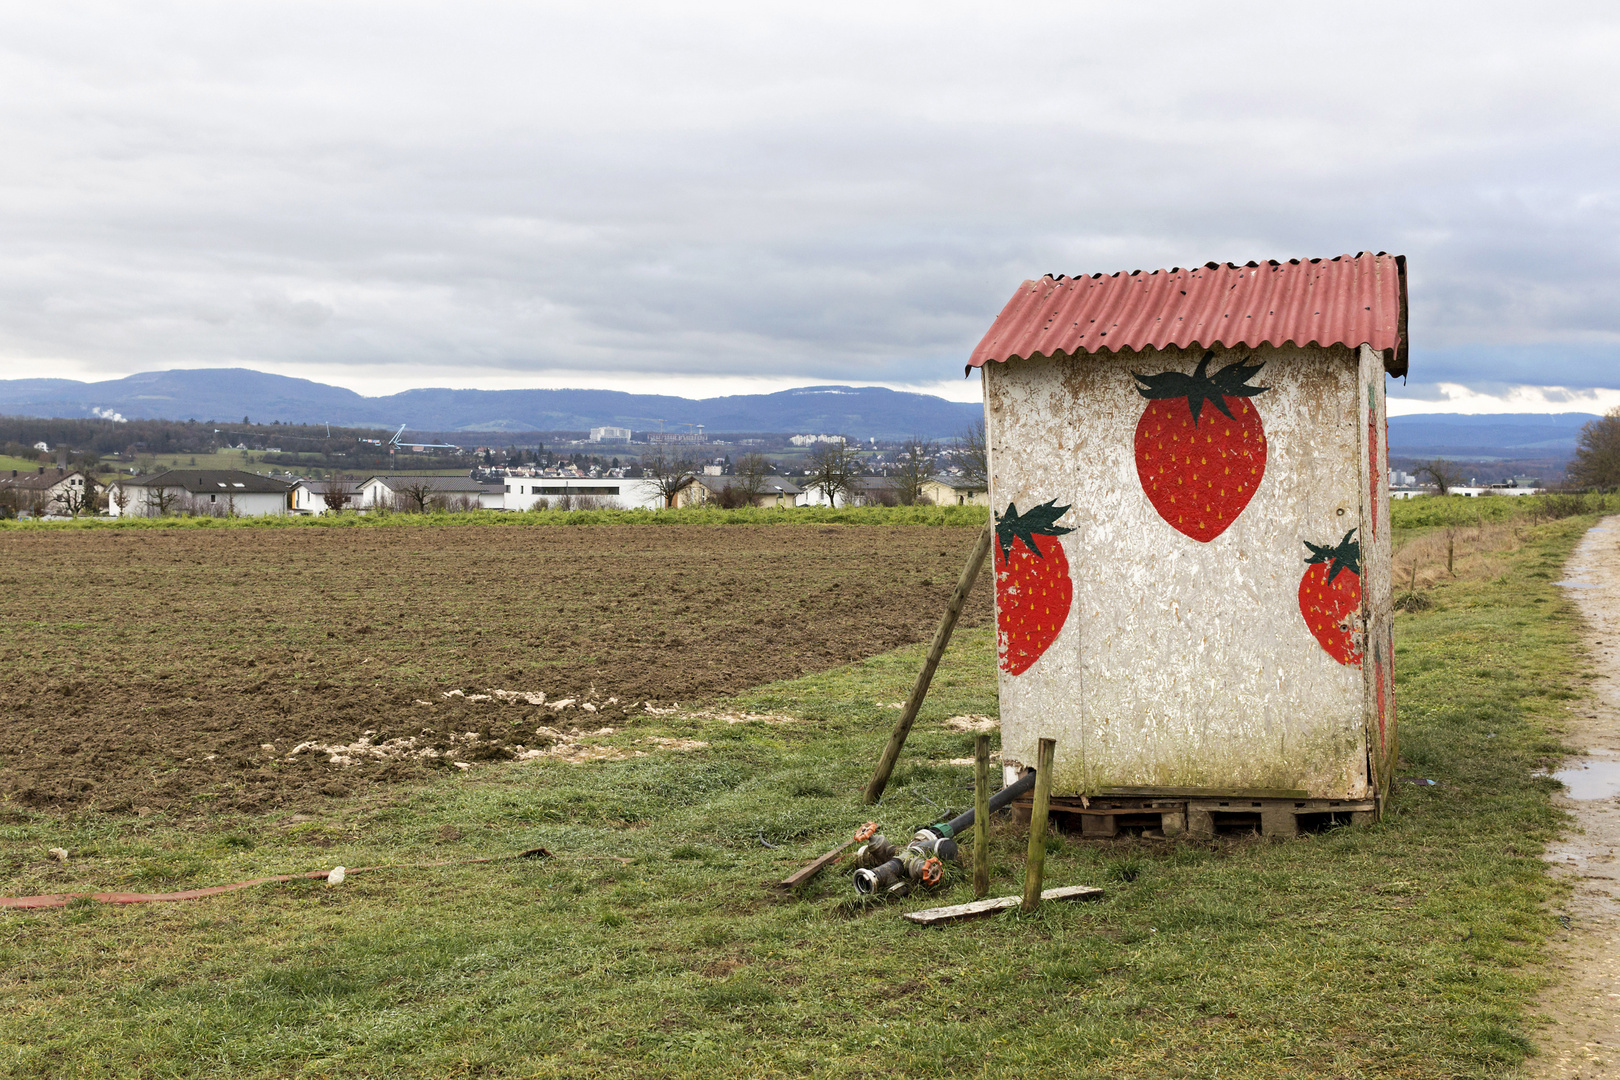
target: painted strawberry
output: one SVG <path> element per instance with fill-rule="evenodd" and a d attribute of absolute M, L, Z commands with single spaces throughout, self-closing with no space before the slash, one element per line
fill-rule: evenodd
<path fill-rule="evenodd" d="M 1341 664 L 1360 666 L 1362 655 L 1357 633 L 1360 613 L 1361 589 L 1359 543 L 1353 538 L 1356 530 L 1352 528 L 1336 546 L 1305 544 L 1312 554 L 1304 561 L 1309 565 L 1302 579 L 1298 594 L 1300 610 L 1310 630 L 1326 652 Z"/>
<path fill-rule="evenodd" d="M 999 662 L 1002 669 L 1014 675 L 1022 674 L 1050 647 L 1064 625 L 1071 606 L 1072 587 L 1066 555 L 1057 537 L 1073 530 L 1054 524 L 1070 507 L 1056 507 L 1055 498 L 1020 515 L 1014 503 L 997 519 L 995 563 Z"/>
<path fill-rule="evenodd" d="M 1168 371 L 1153 375 L 1135 374 L 1140 395 L 1150 400 L 1135 430 L 1135 452 L 1138 475 L 1144 491 L 1161 516 L 1177 530 L 1202 543 L 1220 535 L 1239 516 L 1259 486 L 1265 470 L 1267 445 L 1259 412 L 1246 400 L 1270 388 L 1245 385 L 1264 365 L 1233 362 L 1211 376 L 1206 372 L 1214 353 L 1207 351 L 1192 374 Z M 1206 400 L 1215 406 L 1216 413 L 1204 414 Z"/>

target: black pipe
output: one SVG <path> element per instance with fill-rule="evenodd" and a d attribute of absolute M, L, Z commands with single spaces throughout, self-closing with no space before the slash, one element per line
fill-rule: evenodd
<path fill-rule="evenodd" d="M 957 847 L 954 838 L 961 830 L 971 828 L 975 817 L 975 812 L 971 809 L 949 822 L 939 823 L 918 830 L 907 848 L 873 868 L 855 870 L 854 881 L 857 892 L 868 895 L 880 892 L 904 891 L 909 888 L 909 878 L 920 877 L 927 863 L 935 859 L 950 861 L 956 859 Z M 1036 773 L 1031 769 L 1013 783 L 1002 788 L 989 799 L 989 808 L 992 813 L 1008 804 L 1034 786 Z M 881 837 L 873 837 L 874 847 Z M 859 854 L 865 855 L 869 849 L 863 848 Z M 892 845 L 882 841 L 891 851 Z"/>
<path fill-rule="evenodd" d="M 1033 788 L 1036 776 L 1035 770 L 1031 769 L 1013 783 L 1005 786 L 990 797 L 988 805 L 989 812 L 993 813 L 1007 805 L 1019 796 Z M 971 828 L 975 820 L 975 810 L 971 808 L 945 824 L 943 830 L 937 825 L 930 827 L 944 836 L 954 837 Z"/>

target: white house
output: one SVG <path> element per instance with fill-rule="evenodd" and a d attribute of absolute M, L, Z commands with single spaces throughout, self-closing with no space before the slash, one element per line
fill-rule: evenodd
<path fill-rule="evenodd" d="M 96 500 L 97 482 L 79 470 L 69 471 L 61 466 L 50 470 L 42 466 L 35 472 L 11 470 L 9 476 L 0 476 L 0 507 L 14 514 L 36 513 L 46 515 L 72 514 L 91 510 Z"/>
<path fill-rule="evenodd" d="M 521 511 L 558 507 L 565 501 L 571 506 L 582 498 L 599 507 L 627 509 L 633 508 L 661 509 L 664 503 L 655 483 L 647 479 L 610 477 L 511 476 L 504 479 L 504 509 Z"/>
<path fill-rule="evenodd" d="M 899 484 L 894 478 L 877 476 L 855 476 L 851 482 L 853 490 L 847 493 L 841 492 L 830 498 L 821 485 L 812 481 L 807 483 L 795 499 L 795 504 L 801 506 L 842 508 L 846 506 L 879 505 L 893 505 L 897 500 L 894 494 Z"/>
<path fill-rule="evenodd" d="M 739 484 L 739 479 L 734 476 L 712 476 L 707 474 L 696 477 L 676 495 L 674 506 L 722 505 L 724 491 Z M 767 476 L 762 479 L 760 491 L 753 499 L 752 506 L 759 508 L 788 508 L 796 505 L 796 501 L 802 494 L 802 490 L 791 481 L 781 477 Z"/>
<path fill-rule="evenodd" d="M 921 494 L 935 505 L 989 505 L 988 488 L 985 482 L 958 476 L 940 474 L 930 478 L 921 485 Z"/>
<path fill-rule="evenodd" d="M 108 511 L 111 516 L 156 517 L 170 515 L 212 516 L 259 516 L 288 514 L 292 502 L 291 483 L 239 470 L 174 469 L 148 477 L 136 477 L 117 480 L 109 488 Z"/>
<path fill-rule="evenodd" d="M 335 487 L 345 491 L 349 499 L 344 509 L 359 510 L 361 497 L 360 483 L 348 480 L 314 480 L 304 479 L 296 482 L 292 489 L 291 512 L 298 515 L 316 515 L 325 513 L 329 510 L 325 497 L 326 493 Z"/>
<path fill-rule="evenodd" d="M 380 508 L 405 511 L 420 510 L 418 495 L 425 501 L 427 509 L 502 509 L 504 497 L 501 484 L 480 481 L 464 475 L 377 474 L 360 483 L 360 497 L 356 508 L 364 511 Z"/>

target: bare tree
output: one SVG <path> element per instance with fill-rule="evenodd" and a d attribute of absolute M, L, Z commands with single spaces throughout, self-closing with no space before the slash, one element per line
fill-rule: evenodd
<path fill-rule="evenodd" d="M 661 444 L 656 452 L 640 459 L 644 478 L 651 482 L 661 497 L 665 508 L 673 506 L 677 495 L 691 483 L 694 477 L 694 465 L 690 459 L 676 458 Z"/>
<path fill-rule="evenodd" d="M 771 470 L 770 462 L 760 453 L 752 452 L 741 457 L 735 464 L 735 489 L 743 501 L 740 505 L 753 506 L 764 491 L 766 479 Z"/>
<path fill-rule="evenodd" d="M 356 496 L 351 492 L 348 478 L 341 473 L 335 475 L 327 481 L 321 495 L 322 500 L 328 512 L 335 515 L 340 514 Z"/>
<path fill-rule="evenodd" d="M 130 494 L 126 486 L 122 482 L 114 484 L 110 490 L 109 498 L 112 505 L 116 507 L 121 517 L 130 505 Z"/>
<path fill-rule="evenodd" d="M 403 508 L 408 512 L 426 513 L 431 502 L 437 493 L 437 489 L 428 477 L 396 477 L 391 486 L 403 504 Z"/>
<path fill-rule="evenodd" d="M 914 505 L 924 500 L 922 489 L 925 483 L 932 477 L 938 448 L 933 441 L 914 435 L 902 443 L 897 453 L 898 461 L 893 476 L 895 480 L 894 495 L 900 505 Z"/>
<path fill-rule="evenodd" d="M 1438 458 L 1417 466 L 1413 474 L 1419 478 L 1428 477 L 1431 484 L 1436 488 L 1439 495 L 1448 495 L 1452 488 L 1462 483 L 1463 475 L 1460 468 L 1453 462 Z"/>
<path fill-rule="evenodd" d="M 83 513 L 94 513 L 96 508 L 96 495 L 93 482 L 87 481 L 85 487 L 77 489 L 69 487 L 56 497 L 56 502 L 70 517 L 76 517 Z"/>
<path fill-rule="evenodd" d="M 145 503 L 148 517 L 162 517 L 178 512 L 187 494 L 184 489 L 159 485 L 146 488 L 146 496 Z"/>
<path fill-rule="evenodd" d="M 1620 407 L 1615 407 L 1604 416 L 1586 424 L 1581 430 L 1575 455 L 1566 469 L 1568 480 L 1573 486 L 1592 488 L 1609 488 L 1620 487 Z"/>
<path fill-rule="evenodd" d="M 985 422 L 982 418 L 957 436 L 957 449 L 955 460 L 962 470 L 965 478 L 977 487 L 988 488 L 988 448 Z"/>
<path fill-rule="evenodd" d="M 844 441 L 820 443 L 810 455 L 809 466 L 808 486 L 818 486 L 831 505 L 837 505 L 839 495 L 848 503 L 855 491 L 855 478 L 861 475 L 861 464 L 857 452 Z"/>

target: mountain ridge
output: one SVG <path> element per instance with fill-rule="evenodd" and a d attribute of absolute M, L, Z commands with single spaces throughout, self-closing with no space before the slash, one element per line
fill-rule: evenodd
<path fill-rule="evenodd" d="M 179 420 L 230 420 L 246 415 L 258 422 L 322 423 L 429 431 L 500 432 L 582 430 L 597 426 L 652 427 L 646 417 L 662 417 L 665 424 L 700 425 L 713 432 L 788 432 L 844 434 L 853 438 L 950 437 L 966 429 L 982 415 L 982 405 L 878 387 L 810 386 L 764 394 L 736 395 L 702 399 L 590 389 L 489 390 L 418 388 L 375 398 L 318 382 L 239 368 L 152 371 L 100 382 L 47 379 L 0 380 L 0 413 L 39 417 L 91 417 L 112 411 L 129 418 Z"/>
<path fill-rule="evenodd" d="M 666 425 L 703 425 L 709 432 L 827 433 L 859 438 L 899 439 L 914 435 L 945 440 L 961 433 L 982 417 L 982 406 L 919 393 L 840 385 L 802 386 L 772 393 L 701 398 L 587 389 L 496 390 L 417 388 L 375 398 L 317 381 L 236 368 L 146 371 L 120 379 L 90 382 L 56 378 L 0 379 L 0 414 L 40 417 L 82 418 L 115 412 L 129 418 L 231 421 L 244 414 L 259 422 L 324 423 L 429 432 L 504 433 L 583 430 L 599 426 L 622 426 L 645 432 L 661 416 Z M 1553 414 L 1413 414 L 1390 418 L 1390 452 L 1407 457 L 1461 452 L 1572 455 L 1582 426 L 1597 418 L 1596 414 L 1574 412 Z"/>

